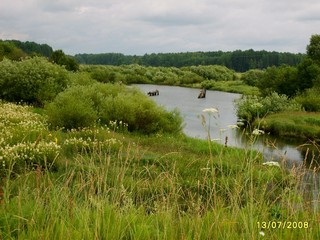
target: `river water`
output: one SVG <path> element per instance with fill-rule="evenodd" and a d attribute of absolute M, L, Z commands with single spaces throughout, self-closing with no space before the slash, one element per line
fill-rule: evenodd
<path fill-rule="evenodd" d="M 140 84 L 136 85 L 144 92 L 159 90 L 160 94 L 151 98 L 159 104 L 170 110 L 177 108 L 181 113 L 184 119 L 184 133 L 189 136 L 196 138 L 207 139 L 209 130 L 211 140 L 225 145 L 227 136 L 227 145 L 242 148 L 252 147 L 250 132 L 244 132 L 238 129 L 234 129 L 232 125 L 236 125 L 238 120 L 236 114 L 236 110 L 234 102 L 242 96 L 239 94 L 208 90 L 206 94 L 206 98 L 198 99 L 199 89 L 185 88 L 185 87 Z M 305 158 L 304 152 L 300 148 L 301 143 L 280 139 L 276 139 L 265 134 L 255 138 L 254 148 L 262 152 L 267 161 L 275 160 L 276 161 L 286 159 L 289 165 L 302 163 Z M 210 115 L 202 111 L 207 108 L 214 108 L 219 111 Z M 204 127 L 201 115 L 205 116 L 206 122 L 206 126 Z"/>
<path fill-rule="evenodd" d="M 259 136 L 252 135 L 253 129 L 249 131 L 245 131 L 231 127 L 237 124 L 238 120 L 236 114 L 235 101 L 241 97 L 241 94 L 228 93 L 224 92 L 207 90 L 206 94 L 206 98 L 198 99 L 200 89 L 195 89 L 182 87 L 141 84 L 136 85 L 143 92 L 159 90 L 159 95 L 150 97 L 157 103 L 163 106 L 168 110 L 178 109 L 184 119 L 184 133 L 191 137 L 203 139 L 207 139 L 210 133 L 210 139 L 224 145 L 248 149 L 251 148 L 258 150 L 263 154 L 265 161 L 275 161 L 280 162 L 290 169 L 295 166 L 303 166 L 304 178 L 301 187 L 305 193 L 306 199 L 312 203 L 315 209 L 319 209 L 319 194 L 320 178 L 319 173 L 313 171 L 310 162 L 315 161 L 318 168 L 320 161 L 318 149 L 312 150 L 312 145 L 305 146 L 303 142 L 274 138 L 265 133 Z M 218 109 L 218 113 L 213 113 L 210 115 L 202 110 L 212 108 Z M 202 114 L 205 118 L 206 124 L 203 126 Z"/>

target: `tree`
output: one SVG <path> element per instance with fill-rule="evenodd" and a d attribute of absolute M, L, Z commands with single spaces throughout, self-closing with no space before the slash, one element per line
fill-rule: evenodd
<path fill-rule="evenodd" d="M 51 54 L 50 61 L 59 65 L 64 66 L 65 66 L 66 69 L 70 71 L 75 71 L 79 70 L 79 66 L 75 59 L 72 58 L 66 55 L 65 54 L 62 50 L 56 50 Z"/>
<path fill-rule="evenodd" d="M 284 94 L 290 97 L 294 96 L 299 89 L 298 72 L 297 68 L 285 65 L 280 66 L 282 67 L 271 67 L 267 68 L 261 79 L 257 84 L 261 91 L 263 95 L 267 96 L 273 92 L 276 92 L 280 94 Z"/>
<path fill-rule="evenodd" d="M 320 86 L 320 65 L 316 64 L 312 59 L 308 57 L 298 65 L 298 72 L 299 86 L 299 90 L 302 91 L 306 89 L 310 88 L 314 86 Z"/>
<path fill-rule="evenodd" d="M 0 40 L 0 61 L 4 59 L 2 58 L 7 58 L 11 60 L 19 60 L 22 58 L 27 56 L 22 50 L 18 48 L 13 44 L 9 42 L 3 41 Z"/>
<path fill-rule="evenodd" d="M 15 102 L 19 102 L 21 101 L 42 107 L 46 101 L 50 101 L 55 98 L 56 95 L 67 87 L 68 81 L 68 72 L 63 67 L 50 63 L 46 58 L 40 57 L 35 57 L 26 59 L 22 61 L 13 61 L 6 59 L 0 62 L 0 98 L 7 101 Z"/>
<path fill-rule="evenodd" d="M 317 63 L 319 66 L 320 64 L 320 35 L 316 35 L 318 34 L 311 36 L 309 45 L 307 47 L 307 56 Z"/>

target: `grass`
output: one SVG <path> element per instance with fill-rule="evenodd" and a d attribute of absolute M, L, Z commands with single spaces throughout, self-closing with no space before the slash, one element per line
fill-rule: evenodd
<path fill-rule="evenodd" d="M 15 170 L 14 164 L 23 165 L 28 159 L 27 152 L 13 164 L 1 154 L 4 164 L 1 169 L 0 206 L 0 239 L 260 239 L 264 233 L 266 239 L 319 239 L 320 235 L 319 225 L 320 213 L 313 208 L 301 189 L 301 184 L 305 172 L 296 168 L 289 170 L 277 167 L 264 166 L 262 155 L 250 148 L 243 150 L 222 146 L 208 141 L 189 138 L 182 135 L 153 135 L 147 136 L 116 131 L 105 126 L 97 126 L 80 130 L 62 131 L 49 131 L 45 124 L 45 119 L 33 113 L 33 121 L 43 121 L 42 128 L 31 128 L 38 133 L 27 139 L 34 144 L 36 141 L 53 142 L 60 147 L 60 152 L 52 160 L 52 164 L 43 166 L 36 164 Z M 16 138 L 11 137 L 16 125 L 21 127 L 17 116 L 9 129 L 1 125 L 1 133 L 9 137 L 3 139 L 0 146 L 3 152 L 9 138 L 11 147 L 26 140 L 22 137 Z M 279 222 L 283 225 L 287 222 L 300 222 L 304 224 L 296 227 L 268 227 L 262 223 L 267 221 Z M 30 130 L 30 125 L 26 125 L 25 134 Z"/>
<path fill-rule="evenodd" d="M 300 112 L 283 112 L 275 114 L 271 114 L 262 120 L 255 121 L 257 125 L 258 124 L 267 131 L 272 133 L 274 135 L 279 136 L 294 137 L 299 138 L 304 140 L 311 139 L 319 141 L 320 139 L 320 113 Z"/>
<path fill-rule="evenodd" d="M 207 89 L 219 91 L 234 93 L 237 93 L 247 95 L 260 95 L 260 92 L 258 88 L 256 87 L 250 86 L 244 83 L 244 82 L 240 80 L 236 80 L 234 81 L 207 81 L 209 82 L 207 88 Z M 202 88 L 201 84 L 193 84 L 193 87 Z"/>

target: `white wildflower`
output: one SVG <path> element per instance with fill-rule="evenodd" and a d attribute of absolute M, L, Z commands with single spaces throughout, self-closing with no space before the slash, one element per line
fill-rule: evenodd
<path fill-rule="evenodd" d="M 254 135 L 261 135 L 265 133 L 263 130 L 258 129 L 254 129 L 252 133 Z"/>
<path fill-rule="evenodd" d="M 268 166 L 273 166 L 280 167 L 280 164 L 277 162 L 273 161 L 269 161 L 262 164 Z"/>
<path fill-rule="evenodd" d="M 228 125 L 227 127 L 231 129 L 235 129 L 239 128 L 238 125 Z"/>
<path fill-rule="evenodd" d="M 204 111 L 202 112 L 210 113 L 208 114 L 214 113 L 218 113 L 219 112 L 218 109 L 214 108 L 207 108 L 202 110 Z"/>
<path fill-rule="evenodd" d="M 211 141 L 221 141 L 223 139 L 219 138 L 213 138 L 215 139 L 211 139 Z"/>
<path fill-rule="evenodd" d="M 262 231 L 259 232 L 259 233 L 261 236 L 265 236 L 265 233 Z"/>

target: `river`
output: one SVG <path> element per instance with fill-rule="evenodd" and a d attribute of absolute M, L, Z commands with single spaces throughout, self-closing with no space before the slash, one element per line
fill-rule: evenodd
<path fill-rule="evenodd" d="M 280 162 L 285 165 L 289 170 L 296 166 L 302 166 L 303 180 L 301 184 L 301 188 L 304 193 L 306 200 L 312 203 L 314 209 L 319 209 L 319 193 L 320 179 L 319 172 L 313 171 L 310 162 L 315 161 L 319 170 L 319 149 L 312 150 L 312 145 L 302 147 L 303 142 L 295 141 L 272 137 L 266 133 L 259 136 L 252 136 L 253 130 L 249 131 L 245 131 L 231 127 L 237 124 L 237 120 L 236 110 L 234 102 L 242 96 L 239 94 L 207 90 L 206 94 L 206 98 L 198 99 L 200 89 L 195 89 L 182 87 L 141 84 L 136 85 L 143 92 L 159 90 L 159 95 L 150 97 L 158 104 L 163 106 L 168 110 L 178 109 L 182 115 L 185 125 L 183 130 L 186 135 L 194 138 L 207 139 L 209 132 L 211 140 L 230 146 L 248 149 L 249 148 L 255 149 L 261 152 L 264 157 L 264 161 L 275 161 Z M 202 110 L 211 108 L 218 109 L 218 113 L 213 113 L 210 115 Z M 206 122 L 204 127 L 201 115 L 205 116 Z M 226 144 L 226 136 L 228 140 Z M 309 151 L 309 154 L 305 154 Z"/>
<path fill-rule="evenodd" d="M 304 143 L 295 141 L 278 138 L 274 138 L 266 134 L 256 137 L 253 146 L 248 137 L 250 133 L 231 127 L 237 124 L 237 120 L 236 110 L 234 102 L 241 97 L 241 94 L 229 93 L 218 91 L 212 91 L 208 90 L 206 94 L 206 98 L 198 99 L 200 90 L 191 88 L 172 86 L 153 85 L 145 84 L 137 84 L 136 86 L 143 92 L 159 90 L 159 95 L 151 97 L 155 102 L 169 110 L 178 109 L 184 119 L 184 133 L 189 136 L 196 138 L 207 139 L 209 130 L 210 138 L 215 141 L 222 144 L 226 144 L 226 136 L 228 146 L 243 148 L 253 147 L 263 153 L 266 161 L 279 161 L 285 159 L 290 166 L 300 164 L 305 160 L 305 151 L 300 146 Z M 219 112 L 210 115 L 202 111 L 207 108 L 215 108 Z M 205 116 L 206 120 L 206 127 L 203 127 L 201 115 Z M 209 127 L 209 117 L 210 119 L 210 130 Z"/>

